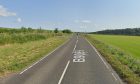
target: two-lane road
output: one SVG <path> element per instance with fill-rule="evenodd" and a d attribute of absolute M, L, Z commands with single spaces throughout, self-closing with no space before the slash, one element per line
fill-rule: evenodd
<path fill-rule="evenodd" d="M 32 65 L 28 67 L 21 72 L 15 74 L 9 77 L 4 79 L 3 82 L 5 84 L 121 84 L 120 78 L 118 76 L 112 69 L 109 65 L 96 50 L 87 40 L 80 36 L 77 36 L 75 35 L 68 41 L 60 47 L 55 50 L 55 51 L 51 53 L 47 56 L 38 61 Z"/>

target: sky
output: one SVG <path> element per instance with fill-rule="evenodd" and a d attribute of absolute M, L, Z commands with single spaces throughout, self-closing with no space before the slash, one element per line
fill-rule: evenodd
<path fill-rule="evenodd" d="M 91 32 L 108 29 L 114 29 L 129 28 L 133 28 L 140 27 L 140 0 L 0 0 L 0 27 L 2 27 L 19 28 L 23 26 L 27 27 L 38 28 L 40 27 L 44 29 L 53 29 L 57 28 L 62 29 L 70 29 L 73 31 L 80 31 Z"/>

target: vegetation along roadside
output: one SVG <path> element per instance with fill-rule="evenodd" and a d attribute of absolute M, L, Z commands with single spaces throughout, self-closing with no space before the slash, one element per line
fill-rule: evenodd
<path fill-rule="evenodd" d="M 106 59 L 111 65 L 123 80 L 125 82 L 128 84 L 140 84 L 140 61 L 138 57 L 137 59 L 137 57 L 130 54 L 126 52 L 124 51 L 126 50 L 121 49 L 117 46 L 114 46 L 112 41 L 112 44 L 105 40 L 108 38 L 102 39 L 98 37 L 99 35 L 91 34 L 87 35 L 86 35 L 86 37 L 97 49 Z M 110 39 L 110 40 L 115 41 L 117 40 Z M 120 44 L 121 42 L 122 41 L 117 42 Z M 101 35 L 104 37 L 105 37 L 105 35 Z M 112 37 L 115 39 L 118 39 L 114 37 Z M 127 37 L 126 35 L 126 39 L 128 40 Z M 129 42 L 127 41 L 126 41 L 127 44 Z"/>
<path fill-rule="evenodd" d="M 50 52 L 63 43 L 69 38 L 70 34 L 59 31 L 56 33 L 55 33 L 52 31 L 37 29 L 26 29 L 28 28 L 20 29 L 8 29 L 2 28 L 4 29 L 0 29 L 0 37 L 2 37 L 0 41 L 0 76 L 2 77 L 7 75 L 7 74 L 19 71 L 28 66 Z"/>

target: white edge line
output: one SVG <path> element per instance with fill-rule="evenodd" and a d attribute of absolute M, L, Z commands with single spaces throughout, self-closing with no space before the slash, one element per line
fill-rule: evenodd
<path fill-rule="evenodd" d="M 44 57 L 42 58 L 41 59 L 30 66 L 22 71 L 21 73 L 20 71 L 20 76 L 22 74 L 29 69 L 41 61 L 45 58 L 52 54 L 53 53 L 58 49 L 68 42 L 70 39 L 68 39 L 68 40 L 59 46 L 51 52 Z"/>
<path fill-rule="evenodd" d="M 116 81 L 117 79 L 116 77 L 113 72 L 112 75 L 113 76 Z"/>
<path fill-rule="evenodd" d="M 92 47 L 100 58 L 105 65 L 108 70 L 109 68 L 109 71 L 111 71 L 109 67 L 102 57 L 94 46 L 86 39 L 88 42 Z"/>
<path fill-rule="evenodd" d="M 92 47 L 101 59 L 102 59 L 103 63 L 106 63 L 104 64 L 108 66 L 105 67 L 108 67 L 109 71 L 111 71 L 113 73 L 111 73 L 115 80 L 117 80 L 117 78 L 114 74 L 107 64 L 103 59 L 102 57 L 94 46 L 86 39 L 87 41 Z M 119 78 L 119 82 L 122 84 L 123 84 L 121 80 Z"/>
<path fill-rule="evenodd" d="M 70 59 L 67 63 L 67 64 L 59 80 L 58 84 L 62 84 L 61 83 L 65 74 L 70 62 Z"/>
<path fill-rule="evenodd" d="M 88 42 L 92 47 L 100 58 L 105 65 L 108 70 L 111 71 L 111 70 L 107 64 L 102 57 L 94 46 L 86 39 Z M 112 75 L 113 76 L 116 81 L 117 79 L 116 77 L 113 72 Z"/>

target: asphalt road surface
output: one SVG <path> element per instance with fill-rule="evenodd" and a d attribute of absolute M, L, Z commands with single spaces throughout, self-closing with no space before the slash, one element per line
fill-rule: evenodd
<path fill-rule="evenodd" d="M 3 84 L 122 84 L 122 83 L 120 79 L 113 69 L 111 67 L 105 60 L 90 43 L 84 38 L 83 37 L 74 35 L 74 36 L 69 39 L 69 40 L 59 47 L 53 51 L 53 52 L 46 56 L 41 59 L 30 66 L 26 68 L 22 71 L 18 73 L 16 73 L 12 75 L 7 78 L 3 79 Z"/>

